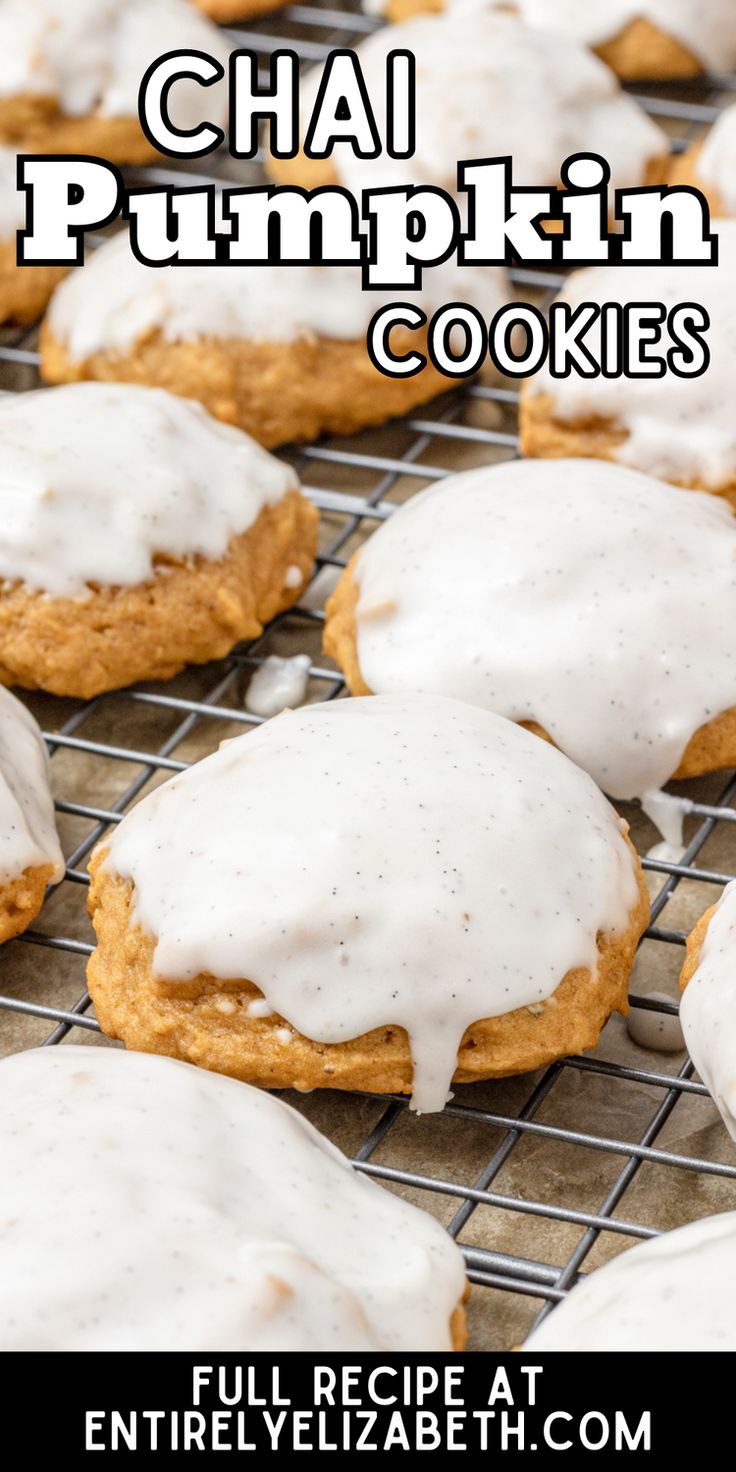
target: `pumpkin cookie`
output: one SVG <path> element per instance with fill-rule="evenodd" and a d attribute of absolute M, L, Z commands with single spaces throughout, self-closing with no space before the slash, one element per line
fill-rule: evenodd
<path fill-rule="evenodd" d="M 705 1352 L 717 1350 L 736 1350 L 736 1212 L 724 1212 L 662 1234 L 625 1251 L 577 1285 L 530 1336 L 523 1347 L 532 1352 L 561 1351 Z"/>
<path fill-rule="evenodd" d="M 56 831 L 53 800 L 50 792 L 47 748 L 35 720 L 20 702 L 6 690 L 0 689 L 0 944 L 27 929 L 41 909 L 47 885 L 58 883 L 64 876 L 64 863 Z"/>
<path fill-rule="evenodd" d="M 684 492 L 634 472 L 595 461 L 511 462 L 454 476 L 406 502 L 356 553 L 327 605 L 325 650 L 338 661 L 354 694 L 421 690 L 468 700 L 541 730 L 616 799 L 641 798 L 657 822 L 656 794 L 672 776 L 685 777 L 736 764 L 736 672 L 730 631 L 736 626 L 736 520 L 727 504 L 713 497 Z"/>
<path fill-rule="evenodd" d="M 444 1351 L 463 1348 L 465 1272 L 461 1252 L 435 1219 L 355 1171 L 346 1158 L 297 1112 L 271 1096 L 168 1060 L 97 1047 L 68 1046 L 19 1053 L 0 1062 L 3 1108 L 0 1123 L 0 1157 L 5 1211 L 10 1221 L 0 1257 L 0 1346 L 3 1350 L 124 1351 Z"/>
<path fill-rule="evenodd" d="M 588 776 L 521 727 L 459 702 L 417 695 L 318 704 L 278 716 L 148 796 L 92 856 L 90 906 L 98 943 L 89 965 L 89 983 L 101 1027 L 133 1048 L 165 1053 L 268 1087 L 330 1088 L 412 1093 L 415 1109 L 441 1110 L 452 1084 L 527 1071 L 594 1044 L 611 1011 L 627 1009 L 627 983 L 636 945 L 649 917 L 647 892 L 625 828 Z"/>
<path fill-rule="evenodd" d="M 300 492 L 295 473 L 240 432 L 211 419 L 200 406 L 154 389 L 91 384 L 10 396 L 0 401 L 0 441 L 3 447 L 3 474 L 0 489 L 0 681 L 84 698 L 143 679 L 166 679 L 188 664 L 224 657 L 239 640 L 257 636 L 266 622 L 295 601 L 310 575 L 315 547 L 317 512 Z"/>
<path fill-rule="evenodd" d="M 158 155 L 144 134 L 138 120 L 138 97 L 141 82 L 149 64 L 168 52 L 181 49 L 201 51 L 226 64 L 230 49 L 219 31 L 182 0 L 55 0 L 0 0 L 0 140 L 24 152 L 97 155 L 118 163 L 144 163 Z M 193 128 L 203 121 L 203 88 L 193 80 L 181 79 L 171 90 L 171 116 L 178 128 Z M 222 88 L 207 88 L 207 116 L 212 123 L 224 125 L 226 114 L 225 83 Z"/>
<path fill-rule="evenodd" d="M 726 888 L 719 903 L 706 912 L 688 938 L 686 958 L 679 983 L 683 994 L 680 1007 L 680 1017 L 688 1051 L 703 1081 L 719 1109 L 730 1135 L 736 1141 L 736 1036 L 734 1030 L 734 1000 L 736 996 L 736 882 Z"/>
<path fill-rule="evenodd" d="M 638 186 L 665 178 L 670 141 L 633 99 L 625 94 L 610 71 L 587 50 L 560 36 L 529 29 L 508 15 L 481 10 L 461 17 L 420 17 L 397 27 L 382 28 L 361 41 L 356 49 L 370 97 L 380 99 L 384 93 L 387 54 L 396 47 L 412 52 L 416 59 L 416 149 L 411 159 L 359 159 L 348 144 L 337 144 L 329 159 L 269 160 L 269 170 L 279 182 L 311 188 L 337 181 L 358 197 L 362 189 L 415 183 L 455 191 L 458 160 L 512 155 L 514 183 L 521 186 L 556 186 L 563 160 L 584 148 L 602 154 L 610 163 L 612 187 Z M 315 100 L 323 69 L 317 68 L 301 83 L 302 115 L 308 118 Z"/>
<path fill-rule="evenodd" d="M 687 185 L 698 188 L 706 196 L 712 216 L 736 216 L 736 104 L 723 111 L 704 141 L 695 144 L 673 160 L 669 182 L 674 185 Z"/>
<path fill-rule="evenodd" d="M 395 295 L 364 291 L 359 267 L 187 266 L 148 268 L 135 259 L 123 234 L 97 250 L 83 269 L 72 274 L 55 293 L 42 331 L 42 373 L 47 382 L 60 383 L 91 379 L 149 384 L 201 401 L 213 416 L 238 426 L 270 448 L 296 439 L 311 440 L 323 433 L 347 433 L 403 413 L 447 389 L 451 381 L 430 364 L 413 378 L 386 378 L 371 362 L 364 339 L 375 312 Z M 489 320 L 507 299 L 504 271 L 447 266 L 425 271 L 422 291 L 405 294 L 431 315 L 438 307 L 455 300 L 470 302 Z M 397 330 L 391 335 L 394 351 L 426 350 L 426 333 Z"/>
<path fill-rule="evenodd" d="M 516 14 L 528 27 L 557 31 L 571 40 L 591 48 L 623 81 L 672 80 L 695 76 L 705 71 L 724 72 L 736 66 L 736 18 L 731 0 L 598 0 L 586 6 L 581 0 L 366 0 L 365 9 L 398 22 L 421 12 L 443 12 L 465 17 L 478 10 L 499 9 Z"/>
<path fill-rule="evenodd" d="M 736 372 L 736 221 L 719 221 L 719 264 L 715 266 L 602 266 L 575 271 L 568 279 L 558 299 L 576 307 L 581 304 L 661 302 L 668 312 L 683 303 L 700 303 L 709 314 L 710 324 L 706 336 L 711 358 L 705 373 L 682 378 L 670 373 L 661 378 L 584 378 L 574 372 L 567 378 L 552 378 L 546 365 L 522 386 L 520 421 L 521 445 L 524 455 L 545 458 L 578 456 L 610 459 L 681 486 L 704 489 L 730 498 L 736 505 L 736 419 L 732 410 L 732 388 Z M 594 357 L 599 351 L 600 334 L 594 323 L 585 340 Z M 676 347 L 665 326 L 658 355 Z"/>

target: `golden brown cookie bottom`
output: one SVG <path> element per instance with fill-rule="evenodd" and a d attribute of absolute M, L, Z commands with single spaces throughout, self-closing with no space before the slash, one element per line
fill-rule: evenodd
<path fill-rule="evenodd" d="M 193 0 L 199 9 L 213 20 L 220 23 L 247 19 L 267 14 L 280 9 L 293 2 L 293 0 Z"/>
<path fill-rule="evenodd" d="M 385 378 L 371 363 L 365 342 L 318 338 L 268 344 L 235 339 L 202 338 L 195 341 L 168 342 L 158 331 L 146 336 L 127 352 L 101 351 L 79 363 L 70 358 L 63 343 L 45 325 L 41 338 L 42 377 L 51 384 L 83 381 L 126 382 L 164 388 L 180 396 L 199 400 L 216 418 L 240 427 L 263 445 L 272 448 L 295 440 L 310 441 L 323 434 L 346 434 L 403 414 L 453 385 L 429 363 L 423 371 L 410 379 Z M 410 334 L 398 329 L 392 336 L 393 350 L 426 352 L 426 330 Z"/>
<path fill-rule="evenodd" d="M 0 323 L 11 322 L 26 324 L 35 321 L 46 307 L 54 289 L 66 274 L 65 268 L 44 266 L 18 266 L 16 262 L 16 241 L 0 240 Z"/>
<path fill-rule="evenodd" d="M 27 94 L 0 100 L 0 141 L 23 152 L 96 155 L 115 163 L 143 164 L 161 156 L 147 140 L 136 117 L 103 117 L 96 115 L 73 117 L 61 113 L 54 99 Z"/>
<path fill-rule="evenodd" d="M 450 1332 L 452 1348 L 454 1352 L 462 1352 L 466 1347 L 468 1339 L 467 1320 L 463 1304 L 458 1304 L 451 1317 L 450 1324 Z M 466 1301 L 469 1296 L 470 1289 L 468 1283 L 463 1301 Z"/>
<path fill-rule="evenodd" d="M 189 983 L 160 982 L 153 974 L 154 939 L 131 921 L 133 886 L 104 868 L 105 849 L 98 849 L 92 858 L 89 905 L 98 945 L 89 962 L 88 982 L 102 1030 L 133 1049 L 175 1057 L 265 1088 L 322 1088 L 410 1093 L 413 1067 L 407 1033 L 391 1024 L 341 1044 L 320 1044 L 301 1035 L 276 1013 L 262 1019 L 247 1016 L 248 1003 L 263 995 L 249 980 L 224 981 L 202 974 Z M 466 1030 L 459 1052 L 455 1081 L 463 1083 L 529 1071 L 594 1045 L 612 1010 L 627 1011 L 628 979 L 638 941 L 649 919 L 649 898 L 634 848 L 640 895 L 625 935 L 598 937 L 599 962 L 595 975 L 584 969 L 569 971 L 548 1001 L 478 1022 Z M 291 1041 L 282 1040 L 285 1028 Z"/>
<path fill-rule="evenodd" d="M 712 905 L 701 917 L 686 939 L 686 953 L 679 979 L 679 986 L 681 993 L 685 991 L 700 965 L 702 952 L 710 925 L 719 907 L 719 902 Z"/>
<path fill-rule="evenodd" d="M 327 603 L 323 644 L 324 652 L 335 660 L 343 672 L 351 695 L 362 696 L 375 693 L 366 685 L 360 667 L 357 648 L 357 628 L 356 611 L 360 593 L 359 586 L 353 574 L 360 554 L 356 552 Z M 691 778 L 736 765 L 736 707 L 732 707 L 699 728 L 690 739 L 672 779 Z M 535 722 L 522 722 L 523 726 L 551 742 L 547 732 Z"/>
<path fill-rule="evenodd" d="M 87 599 L 52 599 L 17 585 L 0 592 L 0 683 L 85 698 L 138 681 L 171 678 L 187 663 L 201 663 L 226 656 L 240 640 L 258 637 L 264 625 L 298 598 L 311 573 L 316 543 L 318 512 L 298 491 L 291 491 L 274 506 L 266 506 L 252 526 L 232 541 L 225 557 L 217 562 L 198 557 L 186 564 L 158 559 L 156 576 L 146 583 L 129 588 L 95 587 Z M 296 589 L 285 586 L 287 569 L 298 565 L 304 581 Z"/>
<path fill-rule="evenodd" d="M 520 446 L 522 454 L 528 458 L 556 459 L 561 458 L 594 458 L 619 463 L 616 452 L 628 439 L 628 431 L 611 420 L 593 416 L 583 420 L 566 421 L 555 417 L 555 405 L 552 395 L 537 393 L 528 381 L 522 385 L 520 401 Z M 670 482 L 688 490 L 704 490 L 724 497 L 736 508 L 736 479 L 718 488 L 700 485 L 695 481 L 674 481 Z"/>
<path fill-rule="evenodd" d="M 646 19 L 640 18 L 632 21 L 616 36 L 594 49 L 600 57 L 621 79 L 628 81 L 659 80 L 671 80 L 696 76 L 702 73 L 704 66 L 678 40 L 654 26 Z M 386 18 L 396 23 L 422 13 L 435 13 L 445 10 L 443 0 L 388 0 Z M 509 0 L 507 10 L 514 12 L 513 0 Z"/>
<path fill-rule="evenodd" d="M 718 904 L 714 904 L 704 913 L 688 936 L 686 942 L 686 953 L 679 979 L 680 992 L 684 991 L 695 973 L 700 963 L 701 953 L 709 926 L 718 908 Z"/>
<path fill-rule="evenodd" d="M 29 927 L 42 908 L 47 887 L 53 876 L 53 865 L 26 868 L 16 879 L 0 883 L 0 944 L 20 935 Z"/>

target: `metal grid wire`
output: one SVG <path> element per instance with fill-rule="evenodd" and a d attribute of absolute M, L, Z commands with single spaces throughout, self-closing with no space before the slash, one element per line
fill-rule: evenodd
<path fill-rule="evenodd" d="M 405 1099 L 381 1097 L 339 1100 L 342 1119 L 351 1108 L 352 1154 L 358 1167 L 438 1213 L 463 1250 L 472 1283 L 527 1300 L 521 1327 L 555 1304 L 597 1257 L 610 1255 L 613 1238 L 643 1239 L 676 1222 L 667 1207 L 670 1182 L 688 1172 L 693 1179 L 694 1215 L 704 1214 L 713 1184 L 733 1195 L 736 1167 L 723 1131 L 716 1148 L 726 1156 L 691 1153 L 661 1140 L 674 1111 L 691 1111 L 706 1093 L 689 1063 L 642 1067 L 642 1053 L 632 1044 L 614 1062 L 596 1055 L 569 1058 L 505 1091 L 498 1085 L 460 1089 L 434 1128 L 445 1132 L 447 1173 L 426 1169 L 420 1121 L 407 1116 Z M 475 384 L 449 393 L 422 412 L 371 433 L 305 447 L 292 455 L 308 492 L 323 513 L 322 542 L 313 587 L 298 607 L 276 621 L 258 641 L 237 649 L 229 659 L 161 685 L 145 686 L 82 703 L 29 700 L 45 722 L 57 779 L 67 784 L 56 806 L 71 832 L 65 884 L 51 896 L 37 926 L 6 948 L 0 962 L 0 1005 L 24 1029 L 12 1046 L 43 1042 L 47 1047 L 99 1031 L 82 978 L 91 943 L 83 909 L 86 862 L 92 848 L 146 788 L 218 746 L 223 734 L 259 723 L 243 709 L 243 680 L 269 651 L 317 644 L 324 617 L 320 589 L 333 580 L 354 547 L 411 492 L 461 466 L 503 460 L 517 454 L 515 390 Z M 698 885 L 702 910 L 732 876 L 733 860 L 703 866 L 704 851 L 720 853 L 718 839 L 732 837 L 736 856 L 736 780 L 722 777 L 694 799 L 687 850 L 680 864 L 647 858 L 645 868 L 660 877 L 647 944 L 672 950 L 684 944 L 683 927 L 669 923 L 667 912 L 684 884 Z M 323 58 L 331 46 L 354 43 L 377 24 L 354 9 L 298 5 L 270 18 L 267 35 L 258 23 L 231 33 L 265 57 L 286 41 L 309 63 Z M 716 117 L 736 79 L 725 77 L 675 88 L 651 87 L 638 100 L 666 126 L 678 151 Z M 0 345 L 0 388 L 5 392 L 38 385 L 34 332 L 24 332 Z M 315 654 L 310 673 L 310 699 L 335 699 L 345 693 L 342 679 Z M 636 1088 L 630 1139 L 607 1129 L 607 1102 Z M 644 1169 L 656 1169 L 662 1212 L 656 1221 L 650 1209 L 636 1211 L 636 1185 Z M 538 290 L 547 302 L 559 282 L 546 272 L 512 272 L 519 288 Z M 555 1098 L 573 1076 L 585 1089 L 580 1107 L 555 1116 Z M 197 174 L 243 175 L 226 155 L 197 163 Z M 632 1006 L 674 1014 L 677 1004 L 634 995 Z M 515 1252 L 507 1223 L 524 1217 L 526 1252 Z M 52 1005 L 60 965 L 72 1000 Z M 408 1129 L 400 1165 L 391 1164 L 390 1141 Z M 34 964 L 4 965 L 6 955 L 31 947 Z M 95 791 L 109 790 L 100 772 L 116 773 L 111 800 L 94 802 Z M 178 168 L 144 170 L 148 181 L 182 177 Z M 516 1161 L 523 1157 L 532 1174 L 518 1190 Z M 77 907 L 78 923 L 58 925 L 55 917 Z M 119 730 L 141 732 L 135 743 L 110 739 Z M 567 1175 L 572 1202 L 550 1185 Z M 477 1317 L 485 1312 L 489 1295 L 475 1295 Z M 491 1229 L 472 1230 L 485 1211 Z M 313 1112 L 314 1098 L 298 1101 L 306 1113 Z M 565 1229 L 559 1245 L 549 1235 L 558 1226 Z"/>

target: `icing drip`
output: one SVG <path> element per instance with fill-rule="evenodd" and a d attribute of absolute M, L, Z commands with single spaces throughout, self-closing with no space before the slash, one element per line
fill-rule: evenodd
<path fill-rule="evenodd" d="M 673 844 L 665 839 L 650 847 L 646 852 L 645 858 L 668 864 L 681 865 L 687 849 L 682 842 Z M 645 879 L 651 900 L 656 899 L 671 877 L 664 871 L 645 869 Z M 649 794 L 663 800 L 667 798 L 670 794 L 663 793 Z M 651 820 L 658 826 L 657 819 L 652 816 Z"/>
<path fill-rule="evenodd" d="M 0 686 L 0 884 L 17 879 L 26 868 L 54 865 L 53 883 L 58 883 L 64 876 L 64 862 L 56 832 L 53 801 L 49 785 L 49 768 L 47 748 L 36 722 L 23 705 L 8 691 Z"/>
<path fill-rule="evenodd" d="M 399 1025 L 409 1033 L 414 1067 L 414 1108 L 431 1112 L 445 1105 L 463 1033 L 475 1021 L 546 1000 L 572 967 L 596 968 L 598 934 L 623 933 L 638 895 L 634 869 L 618 818 L 590 779 L 554 749 L 511 723 L 457 702 L 414 695 L 334 702 L 286 713 L 233 742 L 145 799 L 117 828 L 110 842 L 107 867 L 134 883 L 133 919 L 155 938 L 154 971 L 159 978 L 187 982 L 203 971 L 221 979 L 244 978 L 256 983 L 269 1005 L 304 1036 L 323 1043 L 341 1043 L 379 1027 Z M 258 864 L 247 864 L 247 852 L 258 852 Z"/>
<path fill-rule="evenodd" d="M 246 696 L 246 709 L 253 714 L 266 718 L 273 717 L 286 708 L 292 708 L 301 705 L 306 695 L 309 678 L 310 660 L 308 655 L 300 654 L 288 659 L 273 655 L 268 657 L 251 678 Z"/>
<path fill-rule="evenodd" d="M 693 804 L 691 800 L 660 791 L 650 789 L 642 794 L 641 803 L 643 810 L 662 835 L 664 841 L 648 852 L 648 856 L 664 860 L 669 859 L 675 863 L 679 863 L 684 855 L 683 832 L 684 819 L 693 811 Z"/>
<path fill-rule="evenodd" d="M 55 292 L 47 317 L 52 333 L 64 342 L 71 357 L 79 362 L 101 349 L 127 350 L 143 335 L 158 329 L 167 341 L 194 340 L 199 337 L 240 338 L 270 342 L 288 342 L 317 335 L 347 341 L 363 338 L 377 309 L 385 302 L 396 301 L 395 293 L 363 292 L 360 268 L 347 266 L 207 266 L 145 267 L 133 256 L 125 233 L 97 249 L 83 269 L 70 275 Z M 423 306 L 428 315 L 451 300 L 470 301 L 490 320 L 507 299 L 504 271 L 459 266 L 450 263 L 424 272 L 423 290 L 401 294 Z"/>
<path fill-rule="evenodd" d="M 692 735 L 702 725 L 736 704 L 736 652 L 728 631 L 736 626 L 736 522 L 729 507 L 716 497 L 681 490 L 603 461 L 515 461 L 454 476 L 413 498 L 380 527 L 360 551 L 353 574 L 358 584 L 357 647 L 362 677 L 374 692 L 418 689 L 467 700 L 515 720 L 536 722 L 615 799 L 646 796 L 648 813 L 660 824 L 666 818 L 670 842 L 678 842 L 672 802 L 652 804 L 653 793 L 672 776 Z"/>
<path fill-rule="evenodd" d="M 287 568 L 284 583 L 285 586 L 290 589 L 296 589 L 301 587 L 304 581 L 304 577 L 300 568 L 296 565 L 292 565 Z"/>
<path fill-rule="evenodd" d="M 456 187 L 457 160 L 513 155 L 514 181 L 520 185 L 556 185 L 564 159 L 584 146 L 609 160 L 615 186 L 642 184 L 648 162 L 668 153 L 668 138 L 622 90 L 613 74 L 594 55 L 558 35 L 531 31 L 507 15 L 476 11 L 459 20 L 451 16 L 422 16 L 399 25 L 380 29 L 361 42 L 357 49 L 368 92 L 376 109 L 379 131 L 383 137 L 386 55 L 391 49 L 406 48 L 416 55 L 417 149 L 412 159 L 356 159 L 349 145 L 336 144 L 332 157 L 342 183 L 353 193 L 365 188 L 410 181 L 434 185 L 450 191 Z M 322 69 L 315 69 L 302 86 L 302 113 L 306 118 L 316 97 Z"/>
<path fill-rule="evenodd" d="M 697 161 L 698 180 L 716 190 L 729 214 L 736 214 L 736 104 L 723 111 L 704 142 Z"/>
<path fill-rule="evenodd" d="M 299 483 L 291 468 L 274 458 L 242 432 L 212 419 L 200 405 L 158 389 L 88 383 L 8 396 L 0 401 L 0 528 L 0 580 L 19 581 L 55 597 L 84 595 L 87 585 L 130 586 L 147 581 L 153 574 L 155 553 L 181 560 L 199 554 L 215 560 L 224 555 L 231 539 L 251 526 L 264 506 L 274 504 Z"/>
<path fill-rule="evenodd" d="M 675 864 L 681 864 L 685 854 L 686 850 L 682 844 L 672 845 L 665 840 L 654 845 L 647 851 L 646 857 L 661 862 Z M 648 877 L 656 878 L 655 874 Z M 657 794 L 662 797 L 667 794 Z"/>
<path fill-rule="evenodd" d="M 596 47 L 616 38 L 635 20 L 645 19 L 662 32 L 676 39 L 710 70 L 723 71 L 736 63 L 736 19 L 732 0 L 597 0 L 588 6 L 579 0 L 444 0 L 443 11 L 464 16 L 488 9 L 504 9 L 514 11 L 528 26 L 558 31 L 581 44 Z M 369 13 L 384 14 L 387 8 L 386 0 L 366 0 L 364 7 Z"/>
<path fill-rule="evenodd" d="M 736 221 L 719 221 L 720 261 L 718 266 L 679 267 L 638 266 L 590 268 L 572 273 L 559 297 L 576 308 L 581 302 L 661 302 L 668 311 L 684 301 L 703 304 L 711 319 L 707 337 L 712 359 L 706 372 L 696 378 L 594 379 L 585 380 L 574 374 L 567 379 L 552 379 L 546 366 L 524 386 L 529 395 L 550 394 L 555 418 L 570 423 L 602 418 L 626 431 L 627 438 L 609 453 L 620 462 L 668 479 L 720 490 L 736 480 L 736 417 L 733 412 L 732 387 L 736 373 Z M 585 340 L 594 357 L 599 351 L 600 333 L 592 328 Z M 666 331 L 658 353 L 666 353 L 671 344 Z"/>
<path fill-rule="evenodd" d="M 695 1351 L 736 1350 L 736 1211 L 699 1220 L 643 1243 L 623 1253 L 580 1283 L 528 1338 L 524 1348 L 536 1351 Z"/>
<path fill-rule="evenodd" d="M 680 1005 L 680 1017 L 688 1050 L 702 1080 L 717 1105 L 731 1137 L 736 1140 L 736 881 L 727 887 L 709 923 L 701 951 L 697 969 L 684 991 Z"/>
<path fill-rule="evenodd" d="M 11 98 L 28 95 L 53 98 L 67 116 L 138 117 L 138 89 L 150 63 L 173 49 L 200 50 L 226 64 L 230 49 L 220 31 L 183 0 L 30 0 L 0 0 L 0 97 Z M 203 111 L 203 89 L 199 84 L 184 79 L 176 83 L 171 92 L 171 111 L 174 122 L 185 129 L 198 125 L 205 114 L 215 124 L 223 124 L 226 116 L 226 94 L 219 84 L 206 89 L 206 107 Z"/>
<path fill-rule="evenodd" d="M 450 1317 L 463 1294 L 464 1270 L 460 1252 L 435 1220 L 352 1170 L 347 1160 L 301 1116 L 269 1094 L 176 1061 L 115 1050 L 76 1046 L 17 1054 L 0 1062 L 3 1097 L 0 1150 L 4 1208 L 0 1232 L 0 1344 L 4 1350 L 232 1351 L 283 1350 L 448 1350 Z"/>

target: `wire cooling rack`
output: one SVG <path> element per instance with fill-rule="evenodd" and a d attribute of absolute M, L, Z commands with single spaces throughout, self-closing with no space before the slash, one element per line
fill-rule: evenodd
<path fill-rule="evenodd" d="M 349 1152 L 359 1168 L 436 1213 L 461 1245 L 475 1291 L 471 1301 L 471 1347 L 508 1347 L 565 1294 L 577 1276 L 631 1242 L 736 1202 L 736 1157 L 687 1056 L 642 1052 L 617 1021 L 610 1023 L 595 1054 L 567 1059 L 535 1076 L 460 1089 L 440 1117 L 411 1117 L 402 1098 L 321 1094 L 289 1098 Z M 4 1009 L 4 1050 L 76 1041 L 102 1042 L 83 980 L 92 935 L 84 911 L 87 860 L 93 846 L 148 788 L 216 748 L 223 737 L 259 723 L 243 706 L 247 678 L 269 653 L 307 650 L 312 656 L 308 699 L 335 699 L 345 693 L 342 679 L 319 655 L 324 598 L 353 549 L 410 494 L 453 470 L 515 456 L 517 392 L 477 383 L 446 394 L 423 411 L 369 433 L 309 446 L 290 454 L 321 513 L 321 542 L 315 578 L 299 606 L 274 622 L 260 639 L 237 649 L 227 661 L 184 673 L 172 682 L 129 689 L 85 703 L 28 697 L 47 734 L 67 862 L 66 881 L 50 895 L 36 926 L 0 953 L 0 1009 Z M 633 984 L 632 1006 L 653 1013 L 676 1013 L 675 986 L 686 930 L 736 872 L 736 777 L 721 776 L 684 787 L 692 800 L 683 861 L 644 860 L 657 895 Z M 355 43 L 377 24 L 352 7 L 297 6 L 232 34 L 265 57 L 286 41 L 308 63 L 322 59 L 332 46 Z M 642 104 L 668 128 L 675 151 L 687 146 L 736 91 L 736 76 L 637 93 Z M 7 392 L 38 386 L 36 340 L 34 331 L 1 339 L 0 390 Z M 549 274 L 517 270 L 516 285 L 548 301 L 558 282 Z M 242 178 L 244 168 L 226 156 L 197 163 L 196 173 Z M 643 853 L 655 841 L 645 819 L 636 812 L 626 812 Z M 182 177 L 179 169 L 144 170 L 148 181 Z M 672 1000 L 651 999 L 651 982 L 663 979 Z"/>

